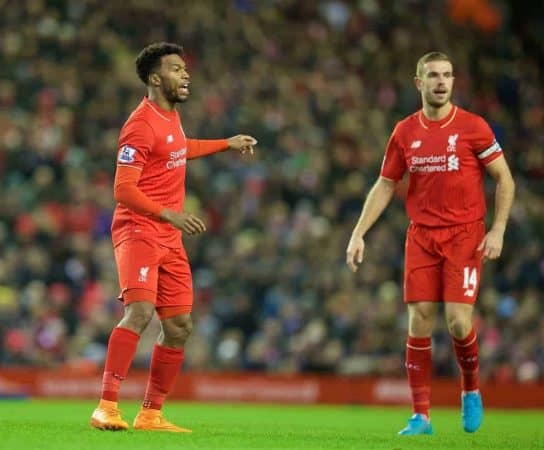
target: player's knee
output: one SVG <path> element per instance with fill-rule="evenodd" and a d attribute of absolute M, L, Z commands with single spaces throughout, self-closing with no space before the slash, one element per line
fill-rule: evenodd
<path fill-rule="evenodd" d="M 193 327 L 193 323 L 191 317 L 188 315 L 184 315 L 175 318 L 174 320 L 169 320 L 163 323 L 163 332 L 165 336 L 166 341 L 172 346 L 178 346 L 183 345 L 190 335 L 192 331 Z"/>
<path fill-rule="evenodd" d="M 432 324 L 426 321 L 416 321 L 418 320 L 410 322 L 409 332 L 410 336 L 430 336 L 432 332 Z"/>
<path fill-rule="evenodd" d="M 421 310 L 413 310 L 410 315 L 409 322 L 409 334 L 413 336 L 427 336 L 431 334 L 433 325 L 433 316 L 425 311 Z"/>
<path fill-rule="evenodd" d="M 148 304 L 144 302 L 138 302 L 128 305 L 127 307 L 125 315 L 120 325 L 133 330 L 138 333 L 143 332 L 153 317 L 154 311 L 154 306 L 150 303 Z"/>
<path fill-rule="evenodd" d="M 193 327 L 193 323 L 191 318 L 190 316 L 185 318 L 184 318 L 176 329 L 176 333 L 178 337 L 184 341 L 189 337 L 192 332 Z"/>
<path fill-rule="evenodd" d="M 447 318 L 447 324 L 450 335 L 458 339 L 462 339 L 466 337 L 469 333 L 471 329 L 472 325 L 470 320 L 468 320 L 462 316 L 451 316 Z"/>

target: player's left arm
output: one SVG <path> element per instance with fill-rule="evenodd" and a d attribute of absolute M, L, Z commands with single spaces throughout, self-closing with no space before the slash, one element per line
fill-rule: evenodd
<path fill-rule="evenodd" d="M 482 256 L 484 260 L 491 259 L 497 259 L 500 255 L 502 251 L 504 235 L 505 229 L 512 205 L 515 191 L 515 184 L 512 175 L 505 158 L 501 155 L 485 166 L 486 170 L 496 182 L 495 202 L 494 217 L 492 225 L 478 248 L 479 251 L 483 251 Z"/>
<path fill-rule="evenodd" d="M 248 151 L 252 156 L 254 152 L 253 146 L 257 144 L 257 141 L 254 137 L 246 135 L 237 135 L 226 139 L 207 140 L 195 139 L 187 139 L 187 159 L 193 159 L 209 155 L 221 151 L 232 149 L 237 150 L 244 155 Z"/>

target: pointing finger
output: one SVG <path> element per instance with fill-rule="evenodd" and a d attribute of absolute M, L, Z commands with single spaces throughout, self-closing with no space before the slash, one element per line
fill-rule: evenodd
<path fill-rule="evenodd" d="M 243 141 L 247 144 L 251 145 L 255 145 L 257 144 L 257 140 L 254 137 L 250 136 L 243 136 Z"/>

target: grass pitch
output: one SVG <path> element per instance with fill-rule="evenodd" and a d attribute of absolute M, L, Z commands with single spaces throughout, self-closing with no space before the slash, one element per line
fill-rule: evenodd
<path fill-rule="evenodd" d="M 544 449 L 544 411 L 508 411 L 486 410 L 482 428 L 475 434 L 464 433 L 461 428 L 459 410 L 433 409 L 432 418 L 435 431 L 434 436 L 400 437 L 395 434 L 405 423 L 410 413 L 409 408 L 382 408 L 351 406 L 284 406 L 233 404 L 169 403 L 164 407 L 165 417 L 178 425 L 193 429 L 193 434 L 179 434 L 130 431 L 122 432 L 103 432 L 89 427 L 89 416 L 97 403 L 89 401 L 0 401 L 0 448 L 29 450 L 40 449 L 70 450 L 211 449 L 328 449 L 386 449 L 390 450 L 441 449 L 518 449 L 529 450 Z M 137 403 L 124 401 L 121 405 L 124 418 L 130 423 L 139 408 Z"/>

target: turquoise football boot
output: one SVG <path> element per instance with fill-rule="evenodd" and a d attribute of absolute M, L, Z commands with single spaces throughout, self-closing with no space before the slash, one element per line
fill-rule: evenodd
<path fill-rule="evenodd" d="M 430 421 L 426 419 L 424 415 L 416 413 L 408 420 L 408 424 L 405 428 L 398 432 L 399 435 L 429 435 L 433 434 L 433 429 Z"/>
<path fill-rule="evenodd" d="M 461 398 L 462 404 L 462 424 L 465 432 L 472 433 L 478 430 L 481 425 L 483 417 L 483 407 L 481 393 L 478 391 L 463 393 Z"/>

